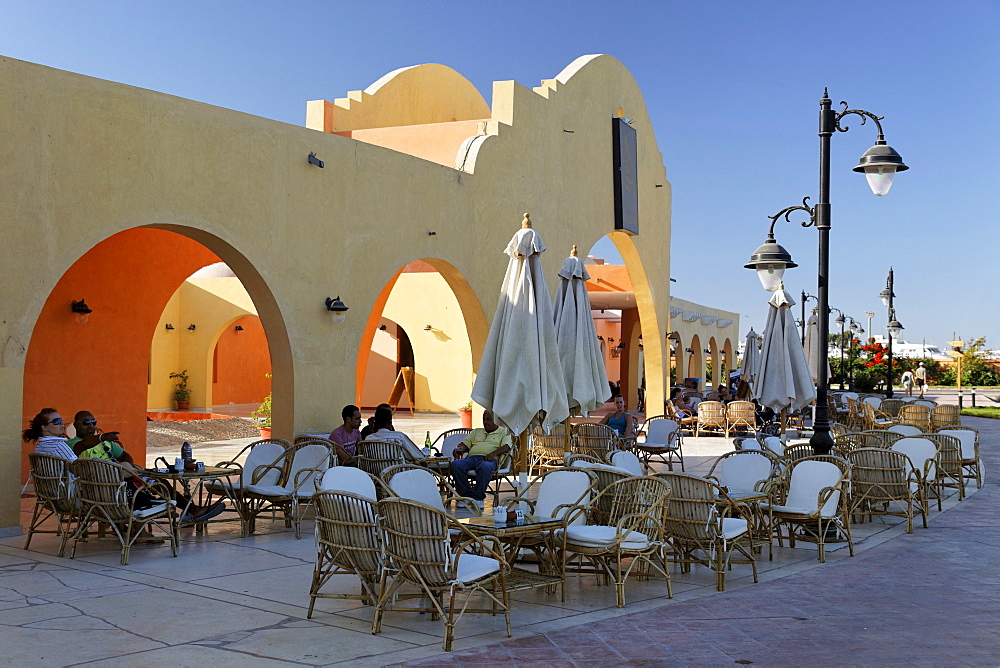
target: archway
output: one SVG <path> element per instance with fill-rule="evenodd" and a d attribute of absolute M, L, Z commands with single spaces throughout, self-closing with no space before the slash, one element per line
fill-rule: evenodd
<path fill-rule="evenodd" d="M 224 260 L 234 271 L 254 300 L 268 338 L 275 385 L 275 429 L 291 432 L 293 404 L 289 342 L 278 306 L 260 274 L 236 248 L 207 232 L 177 225 L 161 225 L 126 229 L 99 242 L 70 266 L 52 289 L 35 322 L 25 361 L 22 406 L 25 423 L 43 406 L 56 406 L 69 420 L 76 411 L 86 409 L 98 415 L 103 425 L 120 432 L 130 451 L 140 462 L 144 456 L 150 344 L 164 307 L 179 285 L 198 268 Z M 70 309 L 71 301 L 84 299 L 92 310 L 86 324 L 77 324 Z M 22 470 L 27 471 L 27 446 L 22 451 Z"/>
<path fill-rule="evenodd" d="M 687 377 L 692 378 L 704 379 L 703 371 L 704 369 L 703 365 L 704 355 L 699 335 L 694 335 L 691 340 L 690 347 L 685 350 L 688 354 Z"/>
<path fill-rule="evenodd" d="M 467 403 L 488 331 L 488 325 L 481 305 L 462 274 L 452 264 L 439 259 L 427 258 L 409 262 L 389 280 L 379 295 L 369 315 L 358 355 L 356 400 L 359 406 L 386 401 L 396 380 L 395 373 L 403 364 L 404 353 L 412 357 L 414 401 L 417 411 L 455 411 Z M 404 397 L 398 407 L 408 406 Z M 391 339 L 406 345 L 388 344 Z"/>

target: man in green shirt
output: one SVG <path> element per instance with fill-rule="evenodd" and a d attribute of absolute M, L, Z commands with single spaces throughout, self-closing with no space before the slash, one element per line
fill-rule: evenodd
<path fill-rule="evenodd" d="M 73 423 L 76 431 L 76 437 L 67 441 L 67 445 L 80 457 L 87 457 L 112 460 L 127 463 L 134 466 L 133 458 L 125 451 L 119 440 L 119 432 L 99 433 L 95 416 L 90 411 L 78 411 L 75 416 Z"/>
<path fill-rule="evenodd" d="M 475 499 L 480 509 L 484 508 L 484 501 L 489 482 L 497 468 L 497 459 L 511 451 L 512 439 L 505 429 L 501 429 L 495 422 L 491 411 L 485 411 L 483 415 L 483 428 L 475 429 L 454 450 L 455 460 L 451 462 L 450 469 L 459 495 Z M 475 486 L 470 486 L 469 479 L 471 475 L 475 475 Z"/>

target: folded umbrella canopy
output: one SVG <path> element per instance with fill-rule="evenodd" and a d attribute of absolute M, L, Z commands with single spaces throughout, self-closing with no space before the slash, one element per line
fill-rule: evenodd
<path fill-rule="evenodd" d="M 804 351 L 811 377 L 814 383 L 818 380 L 819 356 L 818 337 L 817 333 L 818 329 L 816 313 L 814 312 L 807 320 L 804 345 Z"/>
<path fill-rule="evenodd" d="M 759 335 L 751 328 L 746 337 L 744 349 L 742 365 L 740 371 L 740 378 L 748 384 L 752 391 L 755 386 L 755 382 L 759 367 L 760 358 L 759 339 Z"/>
<path fill-rule="evenodd" d="M 541 267 L 540 255 L 546 248 L 540 236 L 531 227 L 529 216 L 525 214 L 521 229 L 514 236 L 504 251 L 510 258 L 496 309 L 472 393 L 472 400 L 493 412 L 495 420 L 515 435 L 522 434 L 535 419 L 546 430 L 568 417 L 567 395 L 557 345 L 551 299 Z"/>
<path fill-rule="evenodd" d="M 795 303 L 790 294 L 783 289 L 778 289 L 769 301 L 770 307 L 764 334 L 758 373 L 754 387 L 754 397 L 760 404 L 777 412 L 786 409 L 796 411 L 812 402 L 816 396 L 816 391 L 790 308 Z"/>
<path fill-rule="evenodd" d="M 609 399 L 611 394 L 603 358 L 593 320 L 590 302 L 585 283 L 590 278 L 582 260 L 578 257 L 575 244 L 570 255 L 564 262 L 559 274 L 560 279 L 555 299 L 554 314 L 557 345 L 567 393 L 569 411 L 579 411 L 583 417 L 589 417 L 590 412 L 602 406 Z"/>

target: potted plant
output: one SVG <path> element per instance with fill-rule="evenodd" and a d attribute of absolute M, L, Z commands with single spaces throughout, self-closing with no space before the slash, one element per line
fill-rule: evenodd
<path fill-rule="evenodd" d="M 472 428 L 472 403 L 470 400 L 459 409 L 461 420 L 461 426 L 464 428 Z"/>
<path fill-rule="evenodd" d="M 171 373 L 168 378 L 177 379 L 173 393 L 173 398 L 176 404 L 178 410 L 187 410 L 190 405 L 191 391 L 188 384 L 189 378 L 186 370 L 182 370 L 184 371 Z"/>
<path fill-rule="evenodd" d="M 255 411 L 252 412 L 252 416 L 258 421 L 258 428 L 262 438 L 270 438 L 272 431 L 271 415 L 272 413 L 272 396 L 270 393 Z"/>

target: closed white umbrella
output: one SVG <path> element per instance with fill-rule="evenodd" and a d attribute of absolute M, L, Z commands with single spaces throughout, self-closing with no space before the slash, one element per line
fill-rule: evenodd
<path fill-rule="evenodd" d="M 815 311 L 807 320 L 805 335 L 804 351 L 811 377 L 814 383 L 818 380 L 819 352 L 817 331 L 818 331 L 817 319 Z"/>
<path fill-rule="evenodd" d="M 545 430 L 568 417 L 567 396 L 557 347 L 551 299 L 541 267 L 540 255 L 546 248 L 541 238 L 531 227 L 530 217 L 526 213 L 521 228 L 513 237 L 504 252 L 510 257 L 507 270 L 472 394 L 472 400 L 493 412 L 495 420 L 515 435 L 521 435 L 536 418 Z"/>
<path fill-rule="evenodd" d="M 740 371 L 741 380 L 745 380 L 753 391 L 759 367 L 760 357 L 760 351 L 758 341 L 759 335 L 751 328 L 746 337 L 745 342 L 742 365 Z"/>
<path fill-rule="evenodd" d="M 779 288 L 769 301 L 770 307 L 767 322 L 763 336 L 760 364 L 754 390 L 754 397 L 760 404 L 778 412 L 784 409 L 796 411 L 812 402 L 816 396 L 816 391 L 790 308 L 795 302 L 787 291 Z"/>
<path fill-rule="evenodd" d="M 585 282 L 590 278 L 582 260 L 577 255 L 577 249 L 574 245 L 570 256 L 565 260 L 559 273 L 560 279 L 555 298 L 554 313 L 556 337 L 570 411 L 578 410 L 584 417 L 588 417 L 590 412 L 599 408 L 609 399 L 611 394 L 602 353 L 597 336 Z"/>

